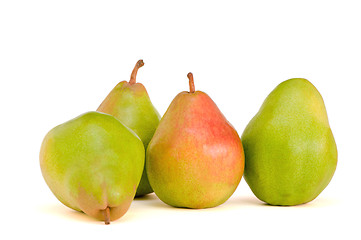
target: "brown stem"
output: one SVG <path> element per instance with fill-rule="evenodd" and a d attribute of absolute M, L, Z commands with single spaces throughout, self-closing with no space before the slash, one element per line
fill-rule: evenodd
<path fill-rule="evenodd" d="M 190 71 L 187 75 L 187 76 L 189 79 L 189 81 L 190 93 L 194 93 L 195 92 L 195 88 L 194 84 L 193 75 Z"/>
<path fill-rule="evenodd" d="M 138 60 L 138 61 L 135 66 L 131 74 L 130 80 L 129 83 L 132 84 L 136 83 L 136 78 L 138 70 L 140 67 L 144 66 L 144 64 L 143 60 Z"/>
<path fill-rule="evenodd" d="M 110 223 L 110 209 L 108 206 L 104 211 L 104 221 L 106 225 L 109 225 Z"/>

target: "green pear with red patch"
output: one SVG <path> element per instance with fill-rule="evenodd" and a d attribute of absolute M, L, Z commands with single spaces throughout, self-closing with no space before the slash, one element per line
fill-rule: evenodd
<path fill-rule="evenodd" d="M 43 176 L 48 186 L 60 202 L 72 209 L 83 212 L 107 224 L 111 221 L 118 219 L 126 213 L 134 197 L 143 172 L 145 151 L 142 143 L 138 136 L 113 116 L 97 112 L 88 112 L 58 126 L 52 129 L 45 137 L 42 144 L 40 154 L 40 165 Z"/>
<path fill-rule="evenodd" d="M 136 64 L 134 68 L 129 82 L 125 81 L 118 83 L 101 104 L 96 111 L 107 113 L 115 117 L 137 134 L 142 141 L 145 149 L 146 149 L 159 123 L 160 118 L 159 114 L 153 105 L 145 88 L 141 83 L 136 83 L 136 76 L 139 68 L 143 66 L 144 64 L 143 60 L 139 60 Z M 148 177 L 144 168 L 141 180 L 136 193 L 136 197 L 144 195 L 153 192 L 148 180 Z"/>
<path fill-rule="evenodd" d="M 236 131 L 223 115 L 216 105 L 206 93 L 194 89 L 193 75 L 188 73 L 190 92 L 180 92 L 173 100 L 162 118 L 156 131 L 147 149 L 146 169 L 150 183 L 156 195 L 164 202 L 174 207 L 195 208 L 205 208 L 214 207 L 223 203 L 231 196 L 236 189 L 242 177 L 244 166 L 244 154 L 241 141 Z"/>

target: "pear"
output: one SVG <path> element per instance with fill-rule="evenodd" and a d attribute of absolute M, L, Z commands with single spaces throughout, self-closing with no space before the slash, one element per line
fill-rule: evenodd
<path fill-rule="evenodd" d="M 190 92 L 181 92 L 173 100 L 162 118 L 146 152 L 146 168 L 150 184 L 160 200 L 174 207 L 197 208 L 195 209 L 214 207 L 223 203 L 233 194 L 241 179 L 244 168 L 244 154 L 241 141 L 236 131 L 226 119 L 213 101 L 205 92 L 195 91 L 192 72 L 188 74 L 190 88 Z"/>
<path fill-rule="evenodd" d="M 153 105 L 145 88 L 142 84 L 136 82 L 136 77 L 138 69 L 144 65 L 143 60 L 139 60 L 136 64 L 132 72 L 131 77 L 129 82 L 125 81 L 118 83 L 101 104 L 98 108 L 97 111 L 110 114 L 114 116 L 138 135 L 142 141 L 145 149 L 146 149 L 160 121 L 160 116 L 159 114 Z M 136 193 L 136 197 L 142 196 L 149 193 L 153 192 L 153 191 L 149 183 L 145 169 L 144 168 L 141 180 Z"/>
<path fill-rule="evenodd" d="M 124 215 L 127 211 L 135 195 L 143 171 L 145 150 L 143 144 L 136 134 L 123 125 L 120 121 L 110 115 L 96 112 L 88 112 L 58 126 L 52 129 L 45 137 L 42 144 L 40 154 L 40 165 L 43 176 L 48 186 L 60 202 L 72 209 L 83 212 L 108 224 Z"/>
<path fill-rule="evenodd" d="M 296 205 L 309 202 L 317 197 L 329 183 L 335 171 L 337 163 L 337 150 L 335 141 L 331 131 L 323 99 L 318 91 L 307 79 L 295 78 L 283 82 L 274 89 L 265 100 L 259 111 L 248 124 L 242 135 L 242 142 L 244 147 L 246 160 L 244 178 L 255 195 L 261 200 L 271 205 Z"/>

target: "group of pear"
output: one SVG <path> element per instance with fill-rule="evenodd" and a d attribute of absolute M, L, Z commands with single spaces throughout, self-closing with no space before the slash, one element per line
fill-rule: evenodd
<path fill-rule="evenodd" d="M 192 72 L 187 74 L 190 90 L 181 92 L 173 99 L 162 119 L 153 105 L 144 86 L 136 81 L 137 70 L 145 64 L 140 59 L 131 74 L 130 80 L 119 82 L 95 111 L 87 112 L 50 130 L 44 138 L 40 152 L 40 167 L 45 181 L 58 200 L 68 207 L 86 214 L 107 224 L 123 216 L 129 208 L 134 198 L 154 192 L 161 201 L 174 207 L 191 208 L 197 209 L 215 207 L 227 201 L 234 192 L 243 176 L 257 198 L 271 205 L 285 205 L 290 206 L 306 203 L 316 198 L 329 183 L 335 171 L 337 163 L 337 150 L 334 138 L 330 128 L 324 102 L 319 92 L 308 80 L 300 78 L 290 79 L 279 84 L 267 97 L 258 112 L 249 123 L 240 138 L 237 132 L 206 93 L 195 90 Z"/>

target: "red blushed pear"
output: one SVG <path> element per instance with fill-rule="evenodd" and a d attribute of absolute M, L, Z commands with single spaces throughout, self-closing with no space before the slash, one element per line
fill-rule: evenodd
<path fill-rule="evenodd" d="M 156 195 L 164 202 L 172 206 L 190 208 L 203 208 L 214 207 L 223 203 L 234 193 L 242 177 L 244 168 L 244 152 L 240 138 L 236 131 L 223 115 L 213 101 L 206 93 L 195 90 L 192 72 L 188 74 L 190 88 L 190 92 L 181 92 L 174 99 L 161 120 L 147 149 L 146 168 L 149 181 Z"/>
<path fill-rule="evenodd" d="M 125 81 L 118 83 L 101 104 L 98 108 L 97 111 L 112 115 L 136 133 L 142 141 L 145 149 L 146 149 L 158 125 L 160 118 L 159 114 L 153 105 L 145 88 L 141 83 L 137 83 L 136 80 L 137 72 L 144 64 L 143 60 L 139 60 L 136 64 L 131 74 L 129 82 Z M 143 169 L 143 173 L 136 193 L 136 197 L 145 195 L 154 191 L 149 184 L 145 169 Z"/>

